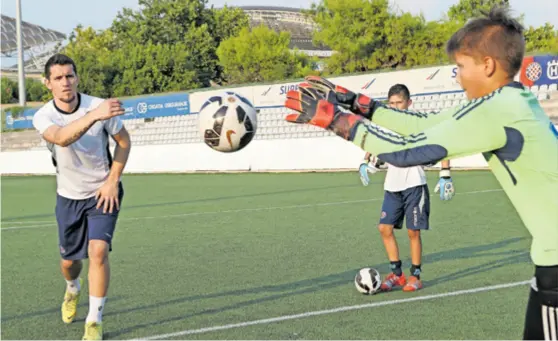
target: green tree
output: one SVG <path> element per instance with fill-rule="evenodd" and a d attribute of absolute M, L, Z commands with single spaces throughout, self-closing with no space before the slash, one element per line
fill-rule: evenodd
<path fill-rule="evenodd" d="M 223 40 L 235 35 L 243 28 L 249 25 L 248 16 L 239 8 L 231 8 L 226 6 L 218 9 L 207 7 L 208 0 L 139 0 L 140 9 L 136 11 L 126 8 L 119 12 L 111 27 L 112 31 L 116 34 L 119 39 L 137 43 L 144 43 L 148 41 L 155 43 L 170 44 L 184 41 L 190 30 L 205 27 L 210 34 L 212 40 L 218 44 Z"/>
<path fill-rule="evenodd" d="M 140 10 L 136 11 L 125 8 L 115 19 L 111 28 L 119 42 L 123 45 L 142 45 L 149 43 L 156 45 L 164 45 L 163 49 L 170 49 L 172 45 L 181 44 L 188 47 L 188 51 L 190 70 L 196 72 L 196 83 L 189 83 L 194 87 L 209 86 L 211 80 L 219 80 L 221 76 L 216 49 L 222 41 L 236 34 L 243 28 L 248 27 L 249 19 L 241 9 L 225 7 L 218 9 L 207 7 L 207 0 L 139 0 Z M 176 63 L 184 65 L 183 61 Z"/>
<path fill-rule="evenodd" d="M 406 56 L 406 66 L 434 65 L 447 63 L 449 60 L 445 50 L 446 43 L 457 28 L 455 22 L 436 22 L 432 21 L 428 22 L 409 39 L 405 50 Z"/>
<path fill-rule="evenodd" d="M 142 43 L 151 42 L 155 44 L 172 44 L 180 41 L 184 41 L 184 37 L 190 30 L 198 28 L 206 24 L 204 13 L 206 0 L 187 0 L 183 1 L 167 0 L 139 0 L 140 9 L 137 11 L 125 8 L 117 16 L 112 25 L 112 30 L 120 40 L 135 43 Z"/>
<path fill-rule="evenodd" d="M 144 45 L 130 44 L 114 55 L 114 61 L 121 71 L 114 79 L 113 96 L 128 96 L 140 94 L 148 94 L 189 89 L 199 87 L 197 79 L 197 71 L 192 67 L 190 51 L 183 43 L 173 44 L 155 44 L 149 42 Z"/>
<path fill-rule="evenodd" d="M 17 102 L 18 94 L 18 83 L 6 77 L 2 77 L 0 84 L 0 89 L 1 95 L 0 93 L 1 103 L 4 104 L 13 103 Z"/>
<path fill-rule="evenodd" d="M 41 102 L 44 100 L 49 98 L 49 92 L 45 85 L 41 81 L 34 79 L 28 78 L 25 83 L 26 91 L 26 100 L 32 102 Z"/>
<path fill-rule="evenodd" d="M 554 53 L 558 53 L 558 30 L 554 30 L 554 26 L 549 23 L 545 23 L 545 25 L 537 28 L 531 27 L 525 30 L 526 50 L 529 52 L 539 52 Z"/>
<path fill-rule="evenodd" d="M 398 13 L 390 8 L 388 0 L 321 0 L 318 4 L 314 4 L 308 15 L 317 23 L 318 27 L 314 34 L 314 43 L 327 45 L 336 52 L 327 62 L 327 72 L 333 74 L 347 73 L 374 70 L 384 68 L 392 68 L 441 63 L 447 61 L 443 47 L 450 34 L 448 30 L 449 26 L 443 23 L 433 22 L 427 22 L 422 15 L 416 16 L 409 13 Z"/>
<path fill-rule="evenodd" d="M 212 7 L 209 11 L 210 15 L 210 20 L 207 21 L 210 23 L 210 31 L 218 46 L 223 41 L 238 34 L 243 29 L 249 27 L 249 18 L 243 10 L 239 8 L 231 8 L 226 6 L 218 9 Z"/>
<path fill-rule="evenodd" d="M 80 91 L 103 97 L 130 95 L 139 95 L 151 93 L 193 89 L 211 85 L 210 81 L 220 81 L 222 72 L 216 52 L 218 45 L 224 40 L 236 34 L 250 23 L 246 15 L 241 9 L 225 7 L 217 9 L 207 6 L 207 0 L 139 0 L 140 9 L 136 11 L 126 8 L 121 11 L 114 20 L 111 28 L 103 31 L 96 31 L 91 28 L 76 27 L 64 52 L 76 61 L 80 78 Z"/>
<path fill-rule="evenodd" d="M 72 32 L 69 38 L 69 43 L 62 51 L 76 62 L 79 79 L 79 90 L 85 93 L 101 97 L 110 97 L 112 93 L 113 80 L 120 71 L 119 67 L 114 62 L 114 55 L 120 52 L 115 49 L 114 36 L 110 30 L 97 32 L 90 27 L 86 28 L 79 26 Z"/>
<path fill-rule="evenodd" d="M 448 24 L 456 24 L 461 25 L 467 20 L 481 14 L 481 12 L 488 12 L 492 7 L 497 5 L 510 6 L 509 0 L 461 0 L 455 5 L 451 6 L 447 15 L 448 19 Z M 549 23 L 546 23 L 538 28 L 530 27 L 526 29 L 524 34 L 526 42 L 526 52 L 558 52 L 558 31 L 554 29 L 554 26 Z M 523 14 L 515 18 L 523 23 Z"/>
<path fill-rule="evenodd" d="M 476 17 L 482 14 L 482 12 L 489 12 L 492 7 L 499 5 L 509 6 L 509 0 L 461 0 L 456 4 L 451 6 L 447 14 L 449 20 L 451 21 L 466 22 L 468 19 Z"/>
<path fill-rule="evenodd" d="M 404 13 L 399 16 L 392 15 L 385 23 L 382 42 L 381 46 L 373 50 L 366 65 L 370 68 L 381 68 L 418 65 L 422 63 L 431 63 L 426 58 L 427 50 L 432 48 L 432 37 L 428 38 L 424 41 L 417 41 L 418 36 L 425 31 L 425 21 L 424 17 L 414 16 L 409 13 Z M 433 34 L 428 32 L 427 35 Z"/>
<path fill-rule="evenodd" d="M 509 0 L 462 0 L 449 8 L 443 20 L 427 22 L 422 15 L 416 16 L 409 13 L 401 13 L 390 7 L 388 0 L 320 0 L 306 14 L 318 25 L 313 36 L 315 44 L 324 44 L 336 52 L 326 61 L 326 73 L 334 74 L 360 72 L 387 68 L 408 67 L 448 63 L 449 59 L 445 52 L 445 47 L 448 40 L 467 20 L 478 16 L 496 6 L 509 6 Z M 546 24 L 540 27 L 526 29 L 527 51 L 553 52 L 558 50 L 558 33 L 551 24 Z M 523 17 L 519 15 L 517 19 L 521 22 Z"/>
<path fill-rule="evenodd" d="M 294 77 L 298 77 L 311 71 L 311 60 L 300 53 L 289 50 L 290 34 L 286 32 L 276 32 L 263 25 L 252 29 L 245 28 L 241 30 L 238 36 L 232 37 L 222 42 L 217 51 L 218 56 L 226 78 L 229 83 L 237 83 L 271 81 Z"/>
<path fill-rule="evenodd" d="M 26 102 L 44 102 L 50 100 L 51 96 L 50 92 L 42 82 L 36 79 L 30 78 L 25 78 L 26 98 Z M 10 79 L 6 77 L 1 77 L 1 94 L 2 104 L 15 103 L 18 101 L 19 94 L 18 82 Z"/>
<path fill-rule="evenodd" d="M 192 89 L 210 86 L 213 81 L 234 83 L 268 81 L 301 76 L 312 73 L 316 60 L 288 48 L 290 38 L 287 33 L 277 33 L 261 27 L 250 30 L 248 16 L 239 8 L 216 8 L 208 6 L 208 0 L 139 0 L 139 10 L 123 9 L 114 20 L 111 28 L 101 31 L 80 27 L 75 29 L 64 51 L 76 61 L 80 78 L 80 91 L 103 97 L 141 94 Z M 374 70 L 446 63 L 445 45 L 450 36 L 470 18 L 490 9 L 494 5 L 508 4 L 508 0 L 462 0 L 450 7 L 443 20 L 428 22 L 423 17 L 394 11 L 389 0 L 319 0 L 307 13 L 316 24 L 313 40 L 315 44 L 327 46 L 336 52 L 325 61 L 325 72 L 331 74 L 349 73 Z M 550 23 L 539 27 L 529 27 L 525 33 L 528 52 L 558 52 L 558 32 Z M 2 93 L 9 88 L 3 83 Z M 39 88 L 33 85 L 33 91 L 39 92 Z M 3 96 L 3 100 L 10 100 L 10 96 Z"/>
<path fill-rule="evenodd" d="M 327 62 L 327 72 L 334 74 L 365 71 L 380 67 L 382 63 L 370 58 L 372 54 L 380 55 L 379 51 L 385 42 L 385 25 L 392 17 L 388 10 L 389 6 L 388 0 L 321 0 L 318 4 L 314 3 L 309 13 L 311 18 L 319 27 L 314 33 L 313 39 L 315 44 L 324 44 L 336 52 Z"/>

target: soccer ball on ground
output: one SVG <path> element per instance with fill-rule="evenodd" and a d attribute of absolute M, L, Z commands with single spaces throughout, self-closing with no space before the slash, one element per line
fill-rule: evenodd
<path fill-rule="evenodd" d="M 212 96 L 202 105 L 199 113 L 198 124 L 199 132 L 201 133 L 203 141 L 211 148 L 217 151 L 224 152 L 233 152 L 241 150 L 249 144 L 255 135 L 257 127 L 257 111 L 247 98 L 233 92 L 225 92 L 221 94 Z"/>
<path fill-rule="evenodd" d="M 376 294 L 380 290 L 381 282 L 381 277 L 379 273 L 376 269 L 370 268 L 361 268 L 357 274 L 354 281 L 356 287 L 359 292 L 364 294 L 371 295 Z"/>

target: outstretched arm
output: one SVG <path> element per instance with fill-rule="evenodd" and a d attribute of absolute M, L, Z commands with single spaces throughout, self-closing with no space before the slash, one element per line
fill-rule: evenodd
<path fill-rule="evenodd" d="M 434 112 L 422 113 L 411 110 L 401 110 L 389 107 L 363 94 L 353 92 L 341 86 L 335 84 L 324 78 L 317 76 L 309 76 L 305 78 L 308 85 L 324 94 L 324 98 L 334 102 L 338 105 L 368 119 L 377 124 L 403 135 L 408 135 L 423 131 L 451 117 L 457 111 L 463 109 L 460 107 L 444 110 L 440 112 Z"/>
<path fill-rule="evenodd" d="M 96 122 L 108 119 L 112 117 L 124 114 L 124 110 L 118 100 L 114 99 L 106 100 L 95 109 L 78 119 L 65 126 L 58 126 L 47 116 L 36 114 L 33 119 L 33 124 L 46 141 L 63 147 L 67 147 L 81 138 Z"/>
<path fill-rule="evenodd" d="M 421 133 L 405 136 L 395 133 L 367 120 L 362 120 L 353 126 L 348 139 L 361 148 L 376 155 L 384 161 L 399 167 L 404 167 L 433 164 L 437 162 L 493 150 L 503 147 L 506 141 L 506 135 L 504 127 L 494 126 L 481 108 L 469 112 L 462 116 L 456 116 L 428 129 Z"/>
<path fill-rule="evenodd" d="M 394 131 L 402 135 L 409 135 L 423 131 L 447 119 L 452 118 L 452 115 L 461 107 L 445 109 L 439 112 L 432 112 L 422 113 L 409 110 L 400 110 L 388 107 L 375 101 L 375 104 L 370 106 L 371 110 L 367 117 L 373 122 L 379 125 Z"/>
<path fill-rule="evenodd" d="M 306 123 L 318 126 L 329 130 L 376 156 L 383 161 L 398 167 L 405 167 L 434 164 L 440 161 L 494 150 L 503 147 L 507 140 L 505 128 L 498 120 L 502 116 L 502 103 L 496 98 L 501 90 L 496 91 L 480 99 L 470 102 L 470 106 L 465 107 L 453 113 L 451 117 L 428 129 L 423 132 L 404 136 L 380 126 L 363 117 L 338 110 L 336 104 L 331 102 L 324 98 L 321 92 L 307 87 L 299 87 L 299 91 L 290 91 L 287 95 L 285 106 L 298 112 L 287 116 L 286 120 L 295 123 Z"/>
<path fill-rule="evenodd" d="M 64 127 L 57 126 L 47 118 L 42 118 L 39 116 L 34 119 L 34 123 L 43 137 L 46 141 L 63 147 L 67 147 L 81 138 L 89 129 L 94 124 L 99 120 L 95 113 L 90 113 L 76 120 Z M 43 129 L 42 127 L 46 125 L 49 128 Z M 42 122 L 44 119 L 45 123 Z"/>

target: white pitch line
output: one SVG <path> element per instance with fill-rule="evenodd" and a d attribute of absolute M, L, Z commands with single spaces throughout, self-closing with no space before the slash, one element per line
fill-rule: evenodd
<path fill-rule="evenodd" d="M 21 226 L 12 226 L 0 228 L 0 231 L 9 230 L 15 230 L 28 229 L 32 229 L 46 227 L 53 226 L 57 226 L 57 223 L 52 223 L 48 224 L 35 225 Z"/>
<path fill-rule="evenodd" d="M 261 325 L 316 316 L 364 309 L 390 305 L 435 299 L 463 295 L 472 294 L 513 287 L 530 284 L 531 280 L 489 286 L 479 287 L 471 289 L 421 296 L 409 298 L 384 301 L 359 305 L 347 306 L 331 309 L 307 312 L 303 313 L 250 321 L 238 323 L 195 329 L 184 330 L 177 332 L 151 336 L 133 340 L 158 340 L 187 335 L 199 334 L 245 327 L 257 325 Z"/>
<path fill-rule="evenodd" d="M 41 221 L 9 221 L 6 223 L 15 224 L 29 224 L 46 223 L 52 223 L 52 220 L 45 220 Z"/>
<path fill-rule="evenodd" d="M 382 198 L 364 199 L 360 200 L 344 201 L 309 204 L 292 205 L 284 206 L 261 207 L 236 209 L 232 210 L 217 211 L 195 212 L 174 215 L 152 216 L 121 218 L 118 221 L 134 221 L 139 220 L 160 219 L 192 216 L 212 214 L 213 215 L 217 214 L 236 213 L 255 211 L 261 211 L 283 209 L 291 209 L 315 207 L 352 204 L 358 203 L 378 201 L 383 200 L 383 196 Z M 34 229 L 43 227 L 56 226 L 56 223 L 51 223 L 49 224 L 45 224 L 21 226 L 12 226 L 1 228 L 0 231 L 9 230 Z M 484 190 L 459 193 L 459 195 L 477 194 L 504 191 L 501 189 L 493 189 L 491 190 Z M 438 194 L 432 194 L 431 197 L 438 196 Z"/>

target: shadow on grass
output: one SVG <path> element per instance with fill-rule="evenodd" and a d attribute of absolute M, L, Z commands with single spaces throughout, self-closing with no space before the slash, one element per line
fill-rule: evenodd
<path fill-rule="evenodd" d="M 283 284 L 265 286 L 200 295 L 187 296 L 165 301 L 112 311 L 104 315 L 106 316 L 117 315 L 141 311 L 163 309 L 171 305 L 200 300 L 231 296 L 240 296 L 244 295 L 268 293 L 266 297 L 251 299 L 217 308 L 206 309 L 200 311 L 127 327 L 116 331 L 106 333 L 106 338 L 116 338 L 120 336 L 143 328 L 147 328 L 166 323 L 183 320 L 197 316 L 210 315 L 277 300 L 283 298 L 325 290 L 347 284 L 352 282 L 358 269 L 352 269 L 345 272 Z M 482 257 L 500 257 L 499 259 L 480 265 L 453 272 L 431 280 L 425 281 L 425 285 L 430 287 L 440 283 L 446 282 L 482 273 L 508 265 L 524 262 L 529 262 L 529 253 L 522 250 L 512 250 L 493 252 L 527 238 L 511 238 L 499 242 L 450 250 L 429 254 L 423 257 L 425 263 L 431 264 L 442 261 Z M 370 267 L 379 268 L 385 265 L 385 263 L 372 265 Z"/>

